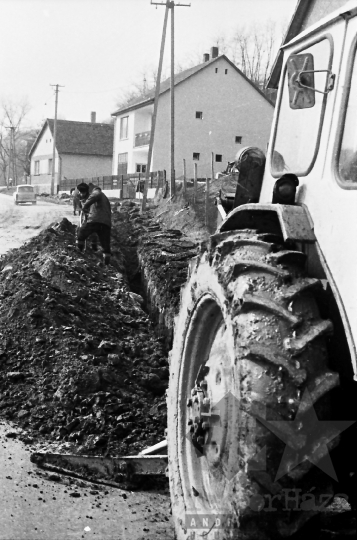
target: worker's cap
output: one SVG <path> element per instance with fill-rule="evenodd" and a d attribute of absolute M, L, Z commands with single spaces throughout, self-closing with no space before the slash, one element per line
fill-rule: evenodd
<path fill-rule="evenodd" d="M 77 190 L 81 192 L 85 192 L 89 191 L 89 187 L 88 184 L 87 184 L 83 182 L 83 183 L 78 184 L 77 186 Z"/>

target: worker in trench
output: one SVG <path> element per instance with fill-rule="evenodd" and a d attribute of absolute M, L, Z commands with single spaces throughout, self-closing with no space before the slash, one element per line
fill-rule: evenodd
<path fill-rule="evenodd" d="M 78 228 L 77 237 L 77 245 L 80 250 L 83 251 L 86 239 L 90 236 L 96 234 L 103 249 L 103 259 L 105 264 L 109 264 L 111 251 L 110 248 L 111 226 L 111 207 L 108 199 L 99 187 L 93 186 L 91 190 L 89 185 L 83 182 L 77 186 L 81 203 L 82 211 L 86 214 L 87 218 L 82 225 Z M 96 245 L 92 241 L 92 248 Z"/>

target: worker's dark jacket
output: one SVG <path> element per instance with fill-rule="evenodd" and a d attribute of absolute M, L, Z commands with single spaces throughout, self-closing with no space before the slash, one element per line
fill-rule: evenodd
<path fill-rule="evenodd" d="M 111 208 L 110 203 L 108 199 L 99 187 L 94 187 L 91 193 L 88 198 L 82 206 L 82 210 L 85 212 L 89 211 L 88 222 L 92 222 L 101 223 L 111 227 Z"/>

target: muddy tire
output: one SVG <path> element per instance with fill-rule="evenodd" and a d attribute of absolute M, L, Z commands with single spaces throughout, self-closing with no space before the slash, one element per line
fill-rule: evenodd
<path fill-rule="evenodd" d="M 293 421 L 299 411 L 302 424 L 314 409 L 319 419 L 329 417 L 329 393 L 339 382 L 338 374 L 328 370 L 325 336 L 332 332 L 332 322 L 321 319 L 314 298 L 314 291 L 319 289 L 320 281 L 304 277 L 304 254 L 284 244 L 282 238 L 253 231 L 219 233 L 212 237 L 209 244 L 191 265 L 189 279 L 182 292 L 180 313 L 176 321 L 174 342 L 171 357 L 168 399 L 168 444 L 171 502 L 177 540 L 195 538 L 202 534 L 206 540 L 233 538 L 244 540 L 262 540 L 294 537 L 321 508 L 320 496 L 332 496 L 331 477 L 306 458 L 295 464 L 296 455 L 323 458 L 327 447 L 298 431 Z M 281 425 L 268 423 L 282 420 Z"/>

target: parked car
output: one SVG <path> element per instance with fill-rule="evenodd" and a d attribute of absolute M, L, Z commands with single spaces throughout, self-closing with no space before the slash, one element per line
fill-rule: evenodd
<path fill-rule="evenodd" d="M 22 203 L 32 202 L 30 203 L 35 204 L 36 204 L 36 197 L 34 189 L 34 187 L 30 185 L 20 185 L 16 186 L 16 190 L 13 194 L 14 202 L 15 205 Z"/>

